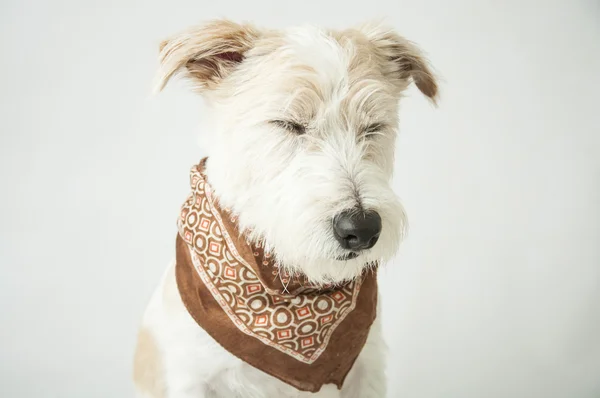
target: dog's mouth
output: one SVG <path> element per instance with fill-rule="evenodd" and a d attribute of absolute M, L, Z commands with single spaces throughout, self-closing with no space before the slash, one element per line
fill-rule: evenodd
<path fill-rule="evenodd" d="M 350 252 L 346 254 L 338 257 L 337 256 L 337 260 L 341 261 L 345 261 L 354 259 L 358 257 L 359 255 L 358 253 L 354 252 Z"/>

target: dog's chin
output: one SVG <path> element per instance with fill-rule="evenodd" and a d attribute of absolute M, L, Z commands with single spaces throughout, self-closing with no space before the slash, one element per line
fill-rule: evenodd
<path fill-rule="evenodd" d="M 364 274 L 365 270 L 370 269 L 377 266 L 378 262 L 368 250 L 364 252 L 350 252 L 340 253 L 332 257 L 318 259 L 316 258 L 312 261 L 308 261 L 301 266 L 296 268 L 296 271 L 303 273 L 308 278 L 310 282 L 318 285 L 343 284 L 354 279 L 359 277 Z"/>
<path fill-rule="evenodd" d="M 336 256 L 336 260 L 341 261 L 345 261 L 352 260 L 358 258 L 360 254 L 355 252 L 348 252 L 350 253 L 346 253 L 337 257 Z"/>

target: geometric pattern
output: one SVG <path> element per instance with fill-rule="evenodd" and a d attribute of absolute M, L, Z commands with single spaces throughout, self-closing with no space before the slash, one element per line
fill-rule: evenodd
<path fill-rule="evenodd" d="M 262 253 L 243 239 L 233 239 L 222 218 L 229 217 L 228 212 L 220 209 L 213 197 L 211 188 L 196 165 L 191 172 L 192 193 L 183 205 L 178 222 L 179 234 L 188 246 L 194 266 L 204 284 L 234 325 L 242 332 L 302 362 L 312 364 L 326 348 L 333 332 L 355 307 L 363 279 L 359 278 L 344 285 L 322 290 L 311 287 L 289 291 L 287 283 L 284 287 L 268 286 L 260 275 L 260 267 L 270 266 L 276 276 L 279 272 L 275 264 L 269 260 L 269 255 Z M 234 243 L 249 245 L 255 257 L 249 260 L 241 256 Z"/>

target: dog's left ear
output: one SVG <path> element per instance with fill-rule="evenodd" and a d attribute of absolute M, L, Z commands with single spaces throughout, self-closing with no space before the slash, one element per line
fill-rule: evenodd
<path fill-rule="evenodd" d="M 199 90 L 212 89 L 231 73 L 243 60 L 247 51 L 249 51 L 260 36 L 260 31 L 252 25 L 246 24 L 240 24 L 227 20 L 214 20 L 191 29 L 161 43 L 160 48 L 160 69 L 157 78 L 155 92 L 161 91 L 174 74 L 182 72 L 193 81 Z"/>
<path fill-rule="evenodd" d="M 393 79 L 405 80 L 409 78 L 413 81 L 419 90 L 435 104 L 438 97 L 438 86 L 434 75 L 428 62 L 418 47 L 398 34 L 393 30 L 379 24 L 366 24 L 360 28 L 381 55 L 385 58 L 386 64 L 384 67 L 385 73 Z"/>

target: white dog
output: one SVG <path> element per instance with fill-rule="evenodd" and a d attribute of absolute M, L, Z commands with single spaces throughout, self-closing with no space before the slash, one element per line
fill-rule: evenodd
<path fill-rule="evenodd" d="M 295 294 L 288 290 L 289 279 L 300 278 L 313 289 L 307 295 L 319 311 L 329 304 L 319 298 L 339 298 L 339 289 L 354 289 L 371 269 L 393 257 L 404 234 L 406 222 L 404 211 L 390 185 L 398 120 L 398 101 L 411 81 L 434 102 L 438 91 L 433 74 L 417 47 L 390 30 L 373 24 L 337 32 L 308 26 L 286 30 L 263 30 L 251 25 L 219 20 L 197 27 L 163 42 L 160 49 L 159 90 L 174 74 L 183 73 L 209 102 L 216 124 L 208 159 L 191 179 L 203 191 L 190 197 L 189 206 L 203 199 L 216 229 L 211 239 L 236 240 L 235 232 L 227 234 L 227 217 L 249 247 L 263 248 L 265 263 L 283 285 L 284 308 L 295 308 Z M 364 341 L 357 341 L 357 356 L 348 359 L 349 371 L 341 370 L 336 384 L 318 383 L 318 349 L 290 354 L 293 344 L 271 342 L 257 330 L 235 324 L 235 313 L 224 319 L 236 334 L 230 348 L 221 339 L 219 329 L 199 325 L 207 320 L 193 313 L 186 291 L 175 261 L 168 268 L 145 313 L 135 355 L 134 376 L 138 396 L 155 398 L 246 397 L 385 397 L 385 350 L 379 316 L 370 315 Z M 349 355 L 345 349 L 330 353 L 324 349 L 336 344 L 335 337 L 351 331 L 342 318 L 357 311 L 354 303 L 327 332 L 322 342 L 323 357 L 334 358 Z M 200 274 L 210 278 L 214 269 L 209 259 L 191 250 L 191 260 Z M 231 267 L 241 267 L 249 261 L 240 248 L 229 247 L 224 259 Z M 229 295 L 253 317 L 261 303 Z M 305 385 L 297 381 L 293 373 L 282 376 L 278 371 L 286 366 L 302 369 Z M 257 356 L 234 353 L 255 343 L 267 347 Z M 218 290 L 212 290 L 211 308 L 227 310 Z M 189 208 L 180 217 L 180 234 L 192 248 L 194 239 L 182 233 Z M 302 346 L 313 343 L 312 338 L 302 340 Z M 288 358 L 274 364 L 270 358 Z M 306 323 L 297 333 L 311 329 Z M 224 280 L 212 280 L 218 288 Z M 268 286 L 258 285 L 257 289 L 269 290 Z M 276 320 L 287 319 L 285 313 Z M 215 213 L 220 205 L 224 212 Z M 321 325 L 332 318 L 324 317 Z M 250 278 L 260 279 L 255 272 Z"/>

